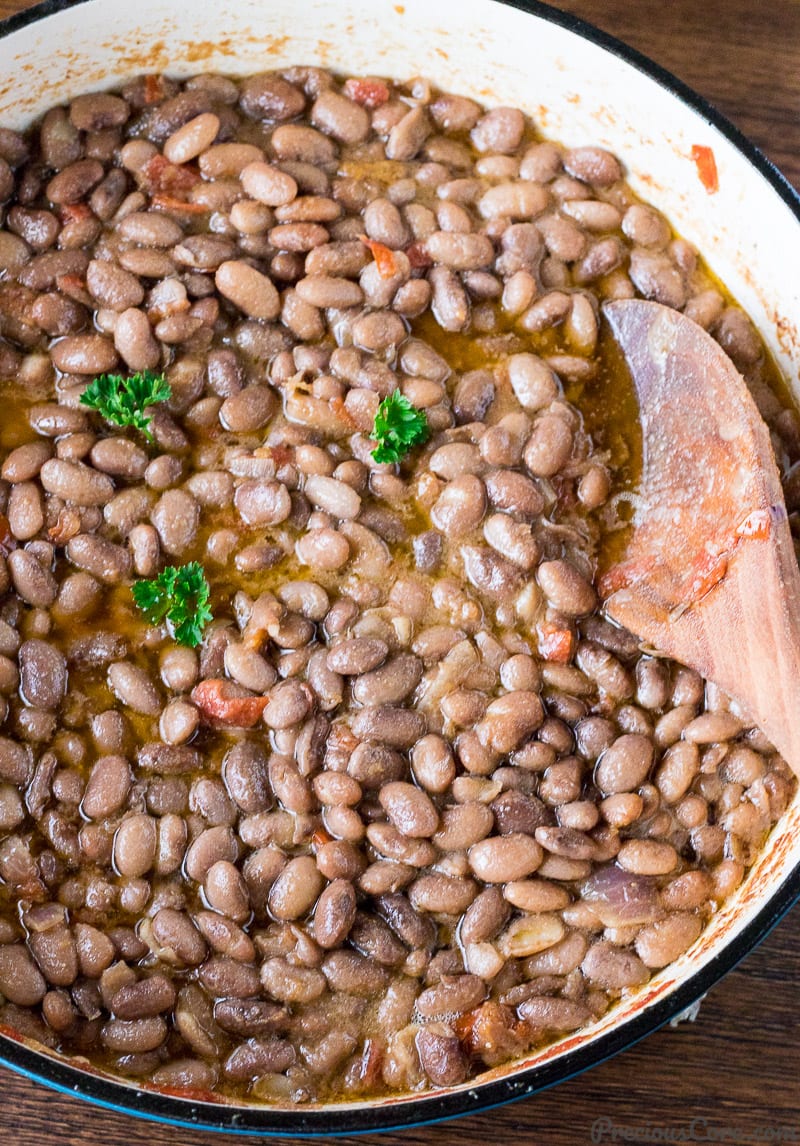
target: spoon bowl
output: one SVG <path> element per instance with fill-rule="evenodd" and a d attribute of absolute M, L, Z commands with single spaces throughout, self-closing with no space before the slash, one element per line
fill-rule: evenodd
<path fill-rule="evenodd" d="M 700 326 L 677 311 L 654 302 L 630 299 L 607 303 L 603 311 L 630 370 L 638 398 L 643 437 L 643 471 L 629 540 L 622 558 L 602 576 L 600 588 L 608 615 L 663 653 L 690 666 L 733 696 L 767 735 L 799 776 L 800 764 L 800 576 L 769 432 L 742 377 L 717 342 Z"/>

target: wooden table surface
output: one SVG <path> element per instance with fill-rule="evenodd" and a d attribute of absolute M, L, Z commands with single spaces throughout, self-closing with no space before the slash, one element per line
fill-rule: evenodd
<path fill-rule="evenodd" d="M 655 1141 L 688 1132 L 692 1119 L 708 1120 L 694 1125 L 696 1138 L 739 1143 L 754 1141 L 800 1142 L 800 1058 L 796 1037 L 800 982 L 800 905 L 742 965 L 709 993 L 696 1022 L 658 1032 L 620 1056 L 557 1088 L 499 1110 L 428 1128 L 359 1139 L 366 1146 L 454 1146 L 459 1143 L 530 1143 L 539 1146 L 580 1146 L 591 1141 L 591 1127 L 597 1118 L 609 1119 L 621 1140 L 626 1128 L 652 1123 Z M 766 152 L 800 189 L 800 3 L 794 0 L 633 0 L 563 0 L 555 6 L 589 20 L 655 59 L 708 98 Z M 106 1112 L 54 1093 L 0 1068 L 0 1145 L 41 1146 L 57 1142 L 70 1146 L 224 1146 L 242 1140 L 233 1136 L 181 1131 Z M 0 17 L 30 6 L 22 0 L 0 0 Z"/>

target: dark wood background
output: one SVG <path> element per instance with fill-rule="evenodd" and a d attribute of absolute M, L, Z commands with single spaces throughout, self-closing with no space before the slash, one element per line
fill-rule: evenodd
<path fill-rule="evenodd" d="M 707 995 L 696 1023 L 660 1031 L 622 1055 L 557 1088 L 497 1111 L 427 1128 L 380 1136 L 381 1146 L 531 1143 L 537 1146 L 579 1146 L 590 1142 L 591 1124 L 599 1117 L 610 1118 L 617 1127 L 642 1125 L 646 1121 L 674 1132 L 701 1117 L 719 1142 L 800 1141 L 800 1099 L 797 1012 L 800 1007 L 800 910 L 797 906 L 754 954 Z M 800 189 L 800 3 L 793 0 L 563 0 L 555 6 L 586 18 L 655 59 L 708 98 L 762 148 Z M 77 1146 L 226 1146 L 242 1139 L 168 1128 L 109 1113 L 54 1093 L 0 1068 L 0 1144 L 43 1146 L 56 1142 Z M 30 6 L 22 0 L 0 0 L 0 17 Z M 378 1138 L 360 1138 L 361 1146 L 375 1146 Z"/>

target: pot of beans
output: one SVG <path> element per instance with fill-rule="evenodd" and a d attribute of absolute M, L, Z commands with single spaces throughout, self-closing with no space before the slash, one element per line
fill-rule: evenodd
<path fill-rule="evenodd" d="M 714 336 L 746 380 L 770 429 L 790 514 L 800 506 L 800 425 L 790 384 L 799 362 L 796 290 L 783 271 L 800 260 L 796 197 L 767 163 L 692 94 L 615 43 L 543 6 L 437 0 L 192 4 L 90 0 L 42 5 L 0 28 L 0 201 L 0 1060 L 94 1101 L 185 1125 L 289 1134 L 338 1133 L 423 1122 L 530 1094 L 619 1050 L 686 1008 L 763 936 L 800 892 L 800 805 L 791 768 L 733 698 L 608 619 L 596 586 L 634 505 L 643 452 L 634 389 L 602 316 L 605 301 L 638 296 L 680 310 Z"/>

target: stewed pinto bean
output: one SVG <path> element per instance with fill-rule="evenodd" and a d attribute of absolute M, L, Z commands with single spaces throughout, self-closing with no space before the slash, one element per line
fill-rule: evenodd
<path fill-rule="evenodd" d="M 25 135 L 0 129 L 1 368 L 8 399 L 0 461 L 0 880 L 23 910 L 0 916 L 0 1020 L 99 1067 L 152 1078 L 156 1086 L 269 1102 L 346 1100 L 461 1083 L 584 1025 L 689 950 L 723 899 L 739 886 L 795 790 L 783 760 L 722 692 L 602 617 L 595 580 L 622 473 L 635 487 L 636 423 L 610 436 L 586 390 L 600 377 L 625 409 L 627 385 L 600 334 L 604 298 L 642 296 L 682 308 L 704 326 L 761 392 L 776 381 L 755 329 L 659 211 L 632 200 L 618 159 L 588 139 L 571 148 L 532 142 L 536 127 L 515 107 L 483 108 L 418 78 L 407 84 L 296 65 L 249 76 L 137 77 L 117 92 L 87 93 L 50 112 Z M 162 372 L 171 392 L 135 428 L 81 402 L 92 378 Z M 205 570 L 213 619 L 204 625 L 196 599 L 136 605 L 132 585 L 196 562 Z M 797 456 L 794 416 L 778 393 L 763 405 L 782 458 Z M 787 469 L 787 502 L 798 505 L 796 474 Z"/>

